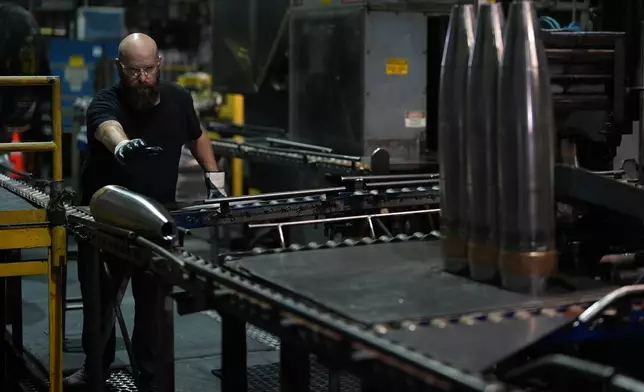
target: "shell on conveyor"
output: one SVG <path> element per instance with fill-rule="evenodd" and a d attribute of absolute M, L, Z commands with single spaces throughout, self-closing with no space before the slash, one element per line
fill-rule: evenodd
<path fill-rule="evenodd" d="M 116 227 L 133 232 L 140 236 L 153 240 L 161 239 L 174 240 L 177 234 L 177 226 L 169 211 L 159 203 L 151 199 L 130 191 L 125 188 L 113 185 L 109 185 L 98 190 L 92 197 L 89 205 L 91 214 L 96 222 Z"/>
<path fill-rule="evenodd" d="M 498 148 L 499 188 L 499 267 L 503 286 L 509 290 L 538 293 L 544 290 L 548 279 L 557 269 L 554 181 L 555 143 L 555 126 L 548 68 L 545 51 L 540 39 L 540 29 L 535 8 L 531 1 L 515 1 L 511 4 L 504 34 L 504 52 L 499 78 L 498 102 L 499 130 Z"/>
<path fill-rule="evenodd" d="M 468 63 L 474 40 L 474 26 L 475 10 L 473 5 L 459 4 L 452 7 L 442 58 L 440 81 L 438 119 L 439 124 L 438 139 L 439 168 L 440 172 L 442 254 L 446 272 L 461 273 L 467 269 L 467 208 L 466 177 L 464 133 L 465 105 Z"/>
<path fill-rule="evenodd" d="M 503 52 L 503 34 L 504 20 L 503 9 L 499 3 L 486 3 L 479 6 L 474 45 L 469 64 L 467 88 L 466 118 L 467 172 L 467 187 L 469 206 L 469 228 L 468 259 L 470 275 L 474 280 L 491 281 L 498 275 L 497 195 L 497 92 L 498 74 Z"/>

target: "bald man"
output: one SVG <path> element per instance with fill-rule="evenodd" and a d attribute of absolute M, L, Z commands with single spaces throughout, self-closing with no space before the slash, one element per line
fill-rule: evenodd
<path fill-rule="evenodd" d="M 82 205 L 88 205 L 93 194 L 105 185 L 119 185 L 163 203 L 173 203 L 175 198 L 181 148 L 186 144 L 205 172 L 206 185 L 210 198 L 224 197 L 224 174 L 219 172 L 208 136 L 203 132 L 189 92 L 176 84 L 160 81 L 161 60 L 154 40 L 143 34 L 131 34 L 120 43 L 118 57 L 115 62 L 120 78 L 119 84 L 99 92 L 88 107 L 86 118 L 89 153 L 82 170 Z M 140 387 L 145 390 L 155 390 L 156 316 L 155 279 L 143 271 L 134 271 L 132 278 L 132 290 L 135 301 L 135 323 L 132 337 L 133 351 L 140 373 Z M 113 282 L 103 275 L 101 284 L 102 298 L 101 314 L 109 314 L 110 305 L 114 297 L 114 284 L 118 284 L 124 277 L 124 262 L 106 260 Z M 115 331 L 112 323 L 102 319 L 103 330 L 113 329 L 101 362 L 102 375 L 106 379 L 115 356 Z M 87 369 L 84 365 L 78 372 L 64 380 L 65 391 L 87 390 Z M 81 291 L 85 293 L 86 260 L 93 257 L 93 250 L 79 243 L 78 269 Z M 83 327 L 83 346 L 85 350 L 90 336 Z M 85 310 L 93 305 L 84 303 Z"/>

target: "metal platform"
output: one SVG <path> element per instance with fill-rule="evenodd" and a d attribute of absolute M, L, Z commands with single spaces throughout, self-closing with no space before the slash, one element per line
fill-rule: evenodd
<path fill-rule="evenodd" d="M 440 257 L 440 242 L 436 240 L 406 241 L 406 242 L 300 251 L 283 250 L 229 262 L 228 267 L 308 302 L 346 319 L 368 326 L 390 340 L 415 351 L 460 369 L 478 373 L 485 373 L 504 360 L 508 359 L 568 326 L 574 319 L 574 315 L 568 316 L 564 311 L 572 305 L 592 303 L 614 289 L 591 280 L 572 281 L 575 291 L 567 292 L 554 286 L 546 296 L 536 297 L 507 291 L 495 286 L 474 282 L 466 278 L 443 272 Z"/>
<path fill-rule="evenodd" d="M 614 289 L 590 280 L 577 282 L 581 288 L 573 293 L 554 289 L 546 296 L 537 298 L 527 295 L 506 291 L 494 286 L 475 282 L 466 278 L 443 272 L 440 256 L 440 242 L 435 240 L 360 246 L 291 252 L 268 253 L 229 262 L 228 267 L 258 279 L 280 290 L 288 290 L 291 295 L 305 298 L 344 317 L 363 324 L 370 325 L 410 320 L 420 320 L 446 316 L 499 310 L 550 306 L 557 307 L 567 303 L 592 302 Z"/>

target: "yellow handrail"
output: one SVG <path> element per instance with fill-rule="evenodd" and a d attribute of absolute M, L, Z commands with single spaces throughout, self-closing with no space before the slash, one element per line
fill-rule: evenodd
<path fill-rule="evenodd" d="M 62 392 L 62 356 L 63 342 L 62 319 L 62 277 L 67 258 L 66 240 L 67 235 L 65 226 L 57 222 L 51 222 L 51 246 L 48 259 L 49 317 L 49 349 L 50 363 L 49 370 L 50 392 Z M 0 143 L 0 152 L 47 151 L 53 151 L 53 182 L 52 189 L 62 191 L 63 172 L 62 145 L 62 119 L 61 82 L 59 77 L 53 76 L 0 76 L 0 86 L 51 86 L 52 116 L 52 142 L 22 143 Z"/>
<path fill-rule="evenodd" d="M 62 158 L 62 116 L 61 87 L 60 78 L 55 76 L 0 76 L 0 87 L 5 86 L 51 86 L 52 90 L 51 96 L 52 102 L 52 142 L 20 143 L 0 143 L 0 152 L 45 151 L 53 151 L 53 181 L 63 181 Z"/>
<path fill-rule="evenodd" d="M 34 152 L 51 151 L 55 151 L 57 147 L 56 143 L 52 142 L 16 142 L 12 143 L 0 143 L 0 153 L 25 152 Z"/>

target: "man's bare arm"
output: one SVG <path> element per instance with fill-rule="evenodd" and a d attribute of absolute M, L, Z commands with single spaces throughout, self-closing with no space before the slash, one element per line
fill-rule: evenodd
<path fill-rule="evenodd" d="M 129 139 L 126 134 L 122 126 L 118 121 L 113 120 L 105 121 L 98 126 L 96 133 L 96 139 L 107 147 L 110 152 L 114 153 L 115 150 L 118 144 Z"/>
<path fill-rule="evenodd" d="M 204 171 L 209 172 L 214 172 L 218 171 L 217 162 L 213 152 L 211 141 L 206 132 L 202 131 L 201 136 L 197 139 L 188 143 L 188 146 L 192 153 L 194 157 L 200 165 Z"/>

